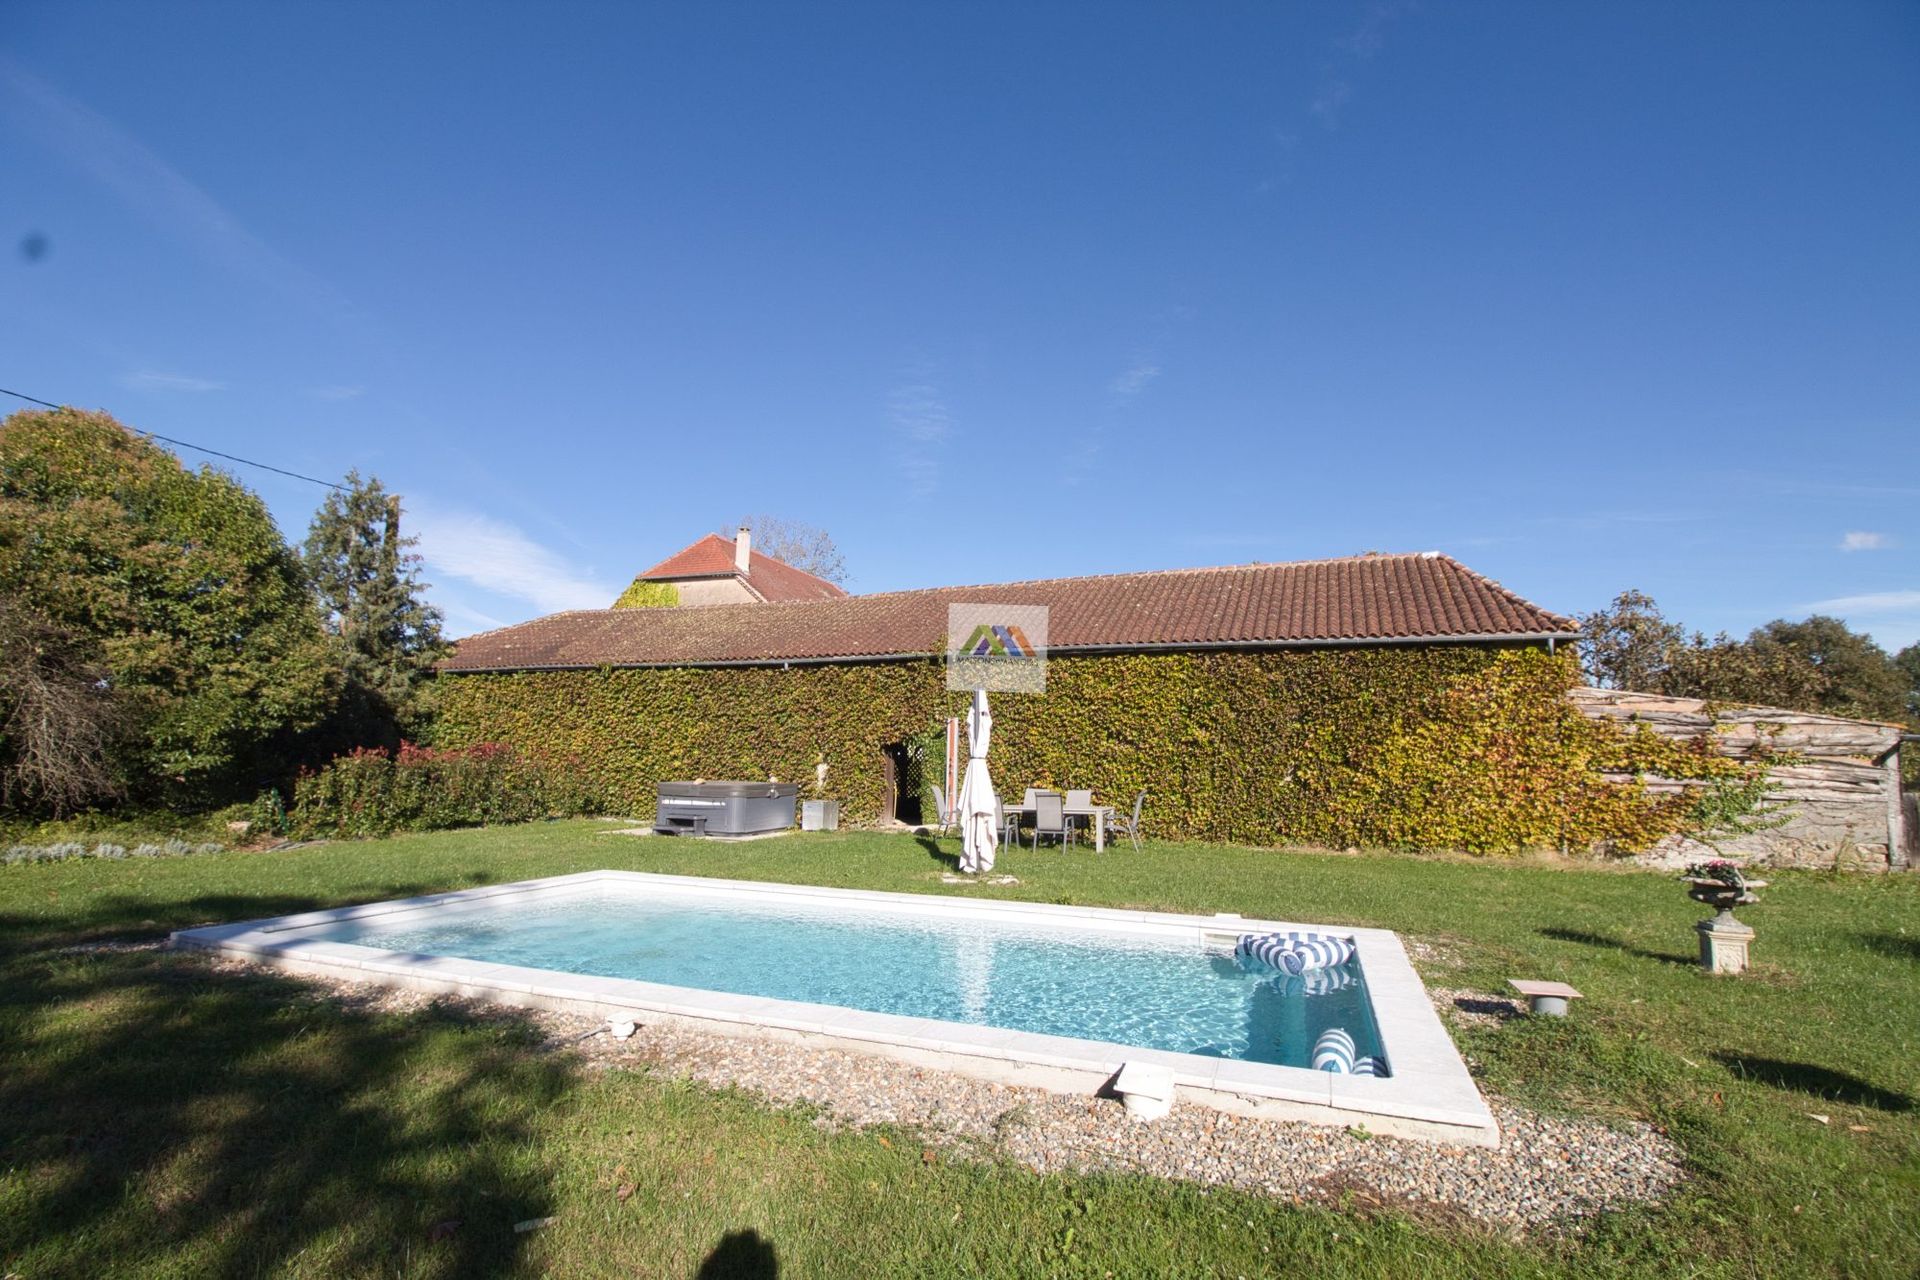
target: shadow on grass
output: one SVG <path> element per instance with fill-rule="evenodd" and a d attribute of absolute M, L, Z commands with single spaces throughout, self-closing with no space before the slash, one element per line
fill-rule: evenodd
<path fill-rule="evenodd" d="M 0 1261 L 24 1274 L 135 1274 L 256 1275 L 299 1265 L 331 1274 L 497 1275 L 516 1267 L 522 1243 L 513 1224 L 551 1213 L 548 1180 L 531 1152 L 540 1114 L 558 1103 L 575 1078 L 565 1062 L 525 1053 L 537 1033 L 510 1012 L 475 1014 L 445 1007 L 404 1014 L 317 999 L 301 982 L 268 972 L 222 970 L 168 951 L 61 952 L 40 922 L 0 916 L 7 953 L 0 980 L 0 1161 L 21 1174 L 0 1232 Z M 178 904 L 191 921 L 272 916 L 321 904 L 292 897 L 210 898 Z M 109 903 L 87 921 L 97 930 L 122 914 Z M 133 904 L 152 934 L 152 903 Z"/>
<path fill-rule="evenodd" d="M 957 871 L 960 864 L 959 854 L 942 849 L 936 837 L 923 833 L 916 836 L 916 840 L 932 859 L 952 871 Z"/>
<path fill-rule="evenodd" d="M 1732 1073 L 1741 1078 L 1835 1102 L 1872 1108 L 1889 1112 L 1905 1112 L 1913 1109 L 1915 1101 L 1907 1094 L 1878 1087 L 1849 1074 L 1809 1064 L 1745 1055 L 1727 1051 L 1715 1051 L 1712 1056 Z"/>
<path fill-rule="evenodd" d="M 1920 962 L 1920 937 L 1884 932 L 1861 933 L 1856 935 L 1862 944 L 1869 949 L 1892 958 Z"/>
<path fill-rule="evenodd" d="M 0 964 L 32 952 L 59 949 L 101 940 L 130 941 L 163 939 L 175 930 L 278 916 L 341 906 L 384 901 L 492 883 L 498 878 L 479 869 L 437 877 L 433 882 L 400 881 L 351 887 L 341 894 L 323 898 L 310 895 L 259 893 L 208 894 L 168 901 L 133 894 L 106 896 L 60 914 L 56 919 L 0 913 Z"/>
<path fill-rule="evenodd" d="M 1697 966 L 1698 957 L 1668 952 L 1656 952 L 1633 946 L 1614 936 L 1590 931 L 1553 927 L 1544 927 L 1537 930 L 1538 935 L 1551 939 L 1589 946 L 1613 949 L 1635 957 L 1684 966 Z"/>
<path fill-rule="evenodd" d="M 761 1237 L 757 1231 L 748 1229 L 727 1233 L 703 1262 L 696 1275 L 696 1280 L 776 1280 L 779 1274 L 778 1257 L 772 1243 Z"/>

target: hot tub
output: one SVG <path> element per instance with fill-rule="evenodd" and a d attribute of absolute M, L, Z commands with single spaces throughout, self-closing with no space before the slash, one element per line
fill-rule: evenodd
<path fill-rule="evenodd" d="M 670 781 L 657 784 L 656 833 L 722 836 L 745 836 L 785 830 L 795 825 L 796 783 L 735 781 Z"/>

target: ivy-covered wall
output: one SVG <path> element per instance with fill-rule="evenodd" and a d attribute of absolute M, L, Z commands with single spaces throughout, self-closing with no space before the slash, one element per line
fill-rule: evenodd
<path fill-rule="evenodd" d="M 681 602 L 679 589 L 674 583 L 654 581 L 636 578 L 615 601 L 611 607 L 616 609 L 678 606 Z"/>
<path fill-rule="evenodd" d="M 1145 789 L 1148 835 L 1267 844 L 1380 845 L 1499 851 L 1536 847 L 1643 846 L 1685 823 L 1686 797 L 1653 798 L 1636 782 L 1607 781 L 1600 772 L 1656 768 L 1670 776 L 1708 776 L 1735 766 L 1582 716 L 1564 697 L 1579 675 L 1571 654 L 1456 646 L 1051 657 L 1045 696 L 996 695 L 991 765 L 1001 794 L 1016 795 L 1030 785 L 1087 787 L 1114 805 Z M 440 741 L 453 747 L 491 741 L 577 762 L 627 813 L 651 814 L 656 782 L 683 778 L 778 777 L 811 788 L 816 762 L 830 766 L 825 794 L 841 800 L 843 822 L 880 818 L 886 792 L 881 747 L 905 741 L 964 711 L 965 695 L 946 691 L 939 661 L 845 665 L 450 675 L 440 678 Z"/>

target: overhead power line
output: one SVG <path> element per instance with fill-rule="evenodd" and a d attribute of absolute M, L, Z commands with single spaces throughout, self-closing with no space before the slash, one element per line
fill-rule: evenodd
<path fill-rule="evenodd" d="M 343 492 L 351 492 L 346 486 L 330 481 L 313 477 L 268 464 L 244 458 L 153 432 L 138 432 L 153 439 L 206 454 L 243 465 L 260 469 Z M 5 388 L 0 388 L 0 393 L 28 402 L 54 409 L 68 407 Z"/>

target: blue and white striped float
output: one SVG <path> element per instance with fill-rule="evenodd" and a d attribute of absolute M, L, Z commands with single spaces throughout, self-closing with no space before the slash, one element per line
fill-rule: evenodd
<path fill-rule="evenodd" d="M 1283 998 L 1316 997 L 1328 995 L 1357 985 L 1358 980 L 1348 968 L 1336 967 L 1329 969 L 1311 970 L 1299 976 L 1282 972 L 1274 974 L 1265 981 Z"/>
<path fill-rule="evenodd" d="M 1351 1073 L 1356 1055 L 1356 1046 L 1350 1034 L 1341 1028 L 1329 1028 L 1318 1037 L 1313 1048 L 1311 1063 L 1314 1070 L 1342 1073 Z"/>
<path fill-rule="evenodd" d="M 1351 938 L 1338 938 L 1316 933 L 1289 932 L 1264 935 L 1242 935 L 1236 945 L 1235 956 L 1249 957 L 1296 976 L 1310 971 L 1330 968 L 1343 964 L 1355 954 L 1355 948 Z"/>
<path fill-rule="evenodd" d="M 1311 1062 L 1313 1070 L 1337 1073 L 1379 1077 L 1387 1074 L 1383 1060 L 1375 1056 L 1358 1056 L 1352 1036 L 1342 1028 L 1328 1028 L 1315 1042 Z"/>

